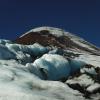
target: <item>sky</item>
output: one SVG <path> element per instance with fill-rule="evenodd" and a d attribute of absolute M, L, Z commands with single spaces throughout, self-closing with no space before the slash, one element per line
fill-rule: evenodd
<path fill-rule="evenodd" d="M 17 37 L 33 28 L 43 26 L 58 27 L 75 34 L 96 45 L 99 47 L 100 47 L 100 0 L 0 0 L 0 38 L 5 39 L 9 39 L 13 40 L 17 38 Z"/>

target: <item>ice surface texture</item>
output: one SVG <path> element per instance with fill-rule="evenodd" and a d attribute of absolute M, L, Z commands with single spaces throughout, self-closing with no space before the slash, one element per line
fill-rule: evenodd
<path fill-rule="evenodd" d="M 80 38 L 72 34 L 61 29 L 50 27 L 41 27 L 39 28 L 35 28 L 19 37 L 16 41 L 5 40 L 1 39 L 0 42 L 0 100 L 23 100 L 21 99 L 28 100 L 88 100 L 90 99 L 85 97 L 89 97 L 93 100 L 98 100 L 99 98 L 100 84 L 100 49 Z M 27 39 L 31 39 L 32 43 L 25 43 L 28 41 L 26 40 L 24 41 L 23 37 L 27 37 L 26 36 L 31 33 L 32 37 L 28 37 Z M 36 37 L 32 39 L 35 33 Z M 17 40 L 21 40 L 22 43 L 17 42 L 19 41 Z"/>

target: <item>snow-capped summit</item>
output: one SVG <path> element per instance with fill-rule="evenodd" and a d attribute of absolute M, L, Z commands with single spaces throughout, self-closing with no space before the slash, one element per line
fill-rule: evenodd
<path fill-rule="evenodd" d="M 100 49 L 93 45 L 81 38 L 69 32 L 67 32 L 64 30 L 58 28 L 48 27 L 38 27 L 40 28 L 35 28 L 29 31 L 22 35 L 17 39 L 16 40 L 17 43 L 24 44 L 32 44 L 36 42 L 37 42 L 43 45 L 53 45 L 58 46 L 63 48 L 67 48 L 65 47 L 77 50 L 82 50 L 79 52 L 86 51 L 84 52 L 89 52 L 94 54 L 94 53 L 98 55 L 100 55 Z"/>
<path fill-rule="evenodd" d="M 35 28 L 23 34 L 13 41 L 0 39 L 0 100 L 23 100 L 21 99 L 28 100 L 60 100 L 71 100 L 75 99 L 78 100 L 88 100 L 92 99 L 93 100 L 98 100 L 100 97 L 100 49 L 90 43 L 79 37 L 71 33 L 64 30 L 58 28 L 48 27 L 38 27 L 40 28 Z"/>
<path fill-rule="evenodd" d="M 35 28 L 31 30 L 20 36 L 21 37 L 22 37 L 30 33 L 31 32 L 40 32 L 44 30 L 48 31 L 50 35 L 51 34 L 54 35 L 58 37 L 60 37 L 64 35 L 64 33 L 62 29 L 52 27 L 44 26 L 45 27 L 41 27 Z"/>

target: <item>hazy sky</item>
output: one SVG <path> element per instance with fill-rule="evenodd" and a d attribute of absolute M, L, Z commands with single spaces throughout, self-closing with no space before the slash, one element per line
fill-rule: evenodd
<path fill-rule="evenodd" d="M 0 0 L 0 38 L 13 39 L 14 39 L 18 36 L 31 29 L 32 28 L 42 26 L 48 26 L 61 28 L 65 29 L 65 30 L 76 34 L 93 43 L 100 47 L 100 6 L 100 0 L 35 0 Z"/>

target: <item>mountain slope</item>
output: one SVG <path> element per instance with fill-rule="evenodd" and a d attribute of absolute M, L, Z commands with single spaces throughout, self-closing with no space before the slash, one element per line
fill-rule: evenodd
<path fill-rule="evenodd" d="M 21 99 L 28 100 L 52 100 L 75 100 L 73 99 L 80 100 L 90 100 L 90 99 L 94 100 L 98 100 L 100 97 L 99 98 L 100 92 L 100 49 L 90 43 L 79 37 L 72 34 L 61 29 L 50 27 L 40 27 L 31 30 L 23 35 L 18 37 L 17 39 L 13 41 L 0 39 L 0 99 L 3 100 L 23 100 Z"/>
<path fill-rule="evenodd" d="M 43 45 L 47 45 L 49 44 L 54 45 L 58 46 L 57 45 L 63 48 L 67 48 L 65 47 L 70 48 L 77 49 L 81 49 L 81 51 L 85 51 L 97 54 L 98 56 L 100 53 L 100 49 L 84 40 L 85 39 L 79 38 L 79 37 L 72 34 L 68 32 L 66 32 L 63 30 L 57 28 L 49 27 L 39 27 L 41 28 L 37 28 L 33 29 L 19 37 L 16 41 L 18 43 L 25 44 L 29 43 L 30 44 L 37 42 Z"/>

